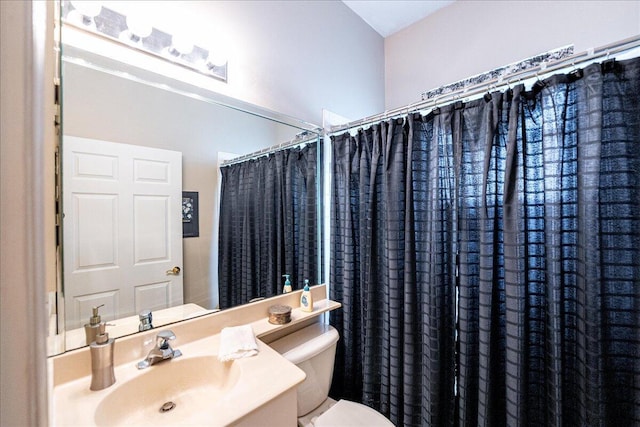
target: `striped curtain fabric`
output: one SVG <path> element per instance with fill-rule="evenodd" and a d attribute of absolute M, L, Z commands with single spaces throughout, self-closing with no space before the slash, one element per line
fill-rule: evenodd
<path fill-rule="evenodd" d="M 317 146 L 315 142 L 301 147 L 283 150 L 252 160 L 230 165 L 222 168 L 219 238 L 219 288 L 220 308 L 226 308 L 249 302 L 253 298 L 274 296 L 282 293 L 284 281 L 283 274 L 290 274 L 294 290 L 300 289 L 307 278 L 314 285 L 319 275 L 318 248 L 317 181 L 318 177 Z"/>
<path fill-rule="evenodd" d="M 343 303 L 343 309 L 331 315 L 331 322 L 341 334 L 331 395 L 360 401 L 379 410 L 400 426 L 576 426 L 640 426 L 640 59 L 594 64 L 569 75 L 556 75 L 527 90 L 521 86 L 474 101 L 449 105 L 427 115 L 379 123 L 354 135 L 333 136 L 330 297 Z"/>

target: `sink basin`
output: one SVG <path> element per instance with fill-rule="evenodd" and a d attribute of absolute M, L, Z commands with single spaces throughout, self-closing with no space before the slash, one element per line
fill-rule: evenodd
<path fill-rule="evenodd" d="M 121 384 L 117 382 L 112 386 L 113 390 L 99 404 L 95 413 L 95 423 L 99 426 L 126 425 L 162 425 L 215 424 L 216 414 L 207 409 L 214 403 L 225 399 L 225 395 L 236 385 L 240 376 L 240 369 L 235 362 L 220 362 L 216 356 L 203 356 L 167 361 L 151 366 L 142 374 Z"/>

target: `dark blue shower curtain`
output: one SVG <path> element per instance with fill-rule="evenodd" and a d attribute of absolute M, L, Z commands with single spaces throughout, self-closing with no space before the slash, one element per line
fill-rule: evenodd
<path fill-rule="evenodd" d="M 219 240 L 219 288 L 220 308 L 226 308 L 249 302 L 253 298 L 281 295 L 284 282 L 283 275 L 289 274 L 295 289 L 299 289 L 305 278 L 315 284 L 319 273 L 318 253 L 317 142 L 300 147 L 283 150 L 251 160 L 222 167 Z"/>
<path fill-rule="evenodd" d="M 521 86 L 474 101 L 449 105 L 427 115 L 379 123 L 353 136 L 346 134 L 333 137 L 330 297 L 343 303 L 343 310 L 331 314 L 331 323 L 341 332 L 332 395 L 361 401 L 385 413 L 396 425 L 515 426 L 640 425 L 640 59 L 591 65 L 579 72 L 551 77 L 527 90 Z"/>

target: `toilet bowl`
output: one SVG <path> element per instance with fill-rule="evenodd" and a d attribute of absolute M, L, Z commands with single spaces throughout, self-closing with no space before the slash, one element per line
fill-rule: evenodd
<path fill-rule="evenodd" d="M 331 326 L 321 323 L 315 323 L 269 344 L 274 349 L 305 372 L 307 377 L 298 387 L 297 391 L 298 409 L 298 425 L 302 427 L 339 427 L 372 426 L 388 427 L 393 425 L 388 419 L 373 409 L 362 404 L 345 400 L 336 401 L 328 397 L 334 366 L 336 346 L 339 338 L 338 332 Z"/>

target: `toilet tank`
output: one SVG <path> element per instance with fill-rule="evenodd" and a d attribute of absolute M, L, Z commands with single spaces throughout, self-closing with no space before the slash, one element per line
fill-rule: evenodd
<path fill-rule="evenodd" d="M 280 353 L 288 360 L 296 365 L 306 373 L 306 378 L 297 388 L 298 417 L 304 416 L 315 409 L 327 399 L 332 379 L 335 357 L 336 346 L 339 336 L 338 332 L 331 326 L 321 323 L 315 323 L 269 344 L 272 348 Z"/>

